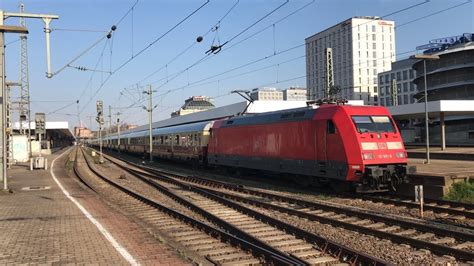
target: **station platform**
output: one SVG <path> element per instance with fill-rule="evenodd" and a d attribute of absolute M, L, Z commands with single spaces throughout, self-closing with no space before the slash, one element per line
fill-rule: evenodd
<path fill-rule="evenodd" d="M 0 264 L 109 264 L 117 265 L 132 264 L 183 265 L 189 263 L 176 252 L 166 245 L 160 242 L 126 216 L 119 212 L 99 198 L 94 192 L 86 189 L 79 182 L 68 175 L 66 168 L 68 149 L 63 149 L 47 157 L 49 162 L 48 171 L 40 170 L 30 171 L 27 163 L 13 166 L 8 172 L 10 192 L 0 191 L 0 260 Z"/>
<path fill-rule="evenodd" d="M 470 161 L 474 160 L 474 147 L 447 147 L 444 151 L 439 147 L 430 147 L 430 159 L 451 160 L 461 160 Z M 408 158 L 426 158 L 426 150 L 425 146 L 405 146 L 408 154 Z"/>
<path fill-rule="evenodd" d="M 424 191 L 424 197 L 432 199 L 439 199 L 448 193 L 453 183 L 457 182 L 461 182 L 474 179 L 474 161 L 458 160 L 445 160 L 431 159 L 429 164 L 424 164 L 425 158 L 409 158 L 409 165 L 417 166 L 417 172 L 409 177 L 409 184 L 402 185 L 398 192 L 399 194 L 407 196 L 414 196 L 414 185 L 423 185 Z"/>

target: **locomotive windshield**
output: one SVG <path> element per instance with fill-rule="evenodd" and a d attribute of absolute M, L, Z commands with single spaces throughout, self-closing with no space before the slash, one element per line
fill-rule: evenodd
<path fill-rule="evenodd" d="M 394 127 L 389 117 L 387 116 L 352 116 L 352 119 L 359 133 L 374 132 L 396 132 Z"/>

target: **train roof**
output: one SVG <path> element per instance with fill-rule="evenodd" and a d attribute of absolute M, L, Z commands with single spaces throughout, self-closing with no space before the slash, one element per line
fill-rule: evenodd
<path fill-rule="evenodd" d="M 169 127 L 159 128 L 152 129 L 152 135 L 163 135 L 175 133 L 185 133 L 202 131 L 209 130 L 212 126 L 213 122 L 206 121 L 204 122 L 200 122 Z M 143 137 L 148 136 L 149 130 L 143 130 L 139 131 L 126 133 L 121 135 L 121 138 L 132 138 Z M 108 138 L 104 138 L 104 140 L 111 139 L 115 139 L 119 136 L 115 135 Z"/>
<path fill-rule="evenodd" d="M 234 117 L 222 120 L 216 127 L 229 127 L 241 125 L 246 125 L 269 124 L 283 121 L 288 122 L 300 121 L 313 119 L 315 112 L 321 108 L 340 108 L 345 110 L 349 114 L 357 113 L 363 110 L 367 112 L 369 108 L 370 110 L 377 109 L 377 113 L 388 113 L 385 107 L 377 106 L 369 106 L 347 105 L 326 104 L 319 106 L 311 106 L 292 109 L 281 110 L 272 112 L 253 114 L 248 114 Z"/>

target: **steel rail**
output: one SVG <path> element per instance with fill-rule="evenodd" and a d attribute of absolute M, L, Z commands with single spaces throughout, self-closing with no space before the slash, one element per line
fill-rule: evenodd
<path fill-rule="evenodd" d="M 158 175 L 166 175 L 175 177 L 185 181 L 210 185 L 227 189 L 251 195 L 263 197 L 268 199 L 297 204 L 301 206 L 314 208 L 337 213 L 341 213 L 350 216 L 355 216 L 364 219 L 368 219 L 393 225 L 398 225 L 415 228 L 420 231 L 427 232 L 431 232 L 440 235 L 440 236 L 453 237 L 467 241 L 472 241 L 474 238 L 474 233 L 469 232 L 473 230 L 466 230 L 463 228 L 460 230 L 454 230 L 436 226 L 431 224 L 420 223 L 408 220 L 401 220 L 399 216 L 398 218 L 368 212 L 360 211 L 340 206 L 336 206 L 320 202 L 304 200 L 290 197 L 268 192 L 265 192 L 238 185 L 231 184 L 199 177 L 191 176 L 184 176 L 168 173 L 148 167 L 143 168 Z"/>
<path fill-rule="evenodd" d="M 440 212 L 455 215 L 463 216 L 470 219 L 474 219 L 474 212 L 470 211 L 474 208 L 474 205 L 443 200 L 436 200 L 424 199 L 425 204 L 423 206 L 424 210 L 429 210 L 435 212 Z M 385 203 L 413 208 L 419 208 L 419 203 L 413 201 L 407 197 L 398 196 L 394 196 L 395 198 L 391 198 L 383 196 L 356 195 L 351 195 L 349 194 L 344 196 L 352 198 L 358 198 L 375 202 Z M 452 208 L 445 208 L 438 205 L 448 205 Z M 466 210 L 455 209 L 453 207 L 459 208 L 463 208 Z M 429 205 L 431 204 L 438 204 L 436 205 Z M 397 200 L 396 198 L 401 198 Z"/>
<path fill-rule="evenodd" d="M 131 169 L 123 165 L 117 164 L 121 168 L 146 182 L 164 193 L 171 193 L 170 196 L 175 197 L 180 197 L 168 191 L 169 190 L 150 178 L 158 179 L 162 181 L 176 185 L 182 188 L 199 194 L 203 196 L 225 205 L 244 214 L 252 217 L 279 229 L 294 235 L 299 238 L 312 242 L 318 245 L 322 250 L 330 255 L 335 256 L 345 262 L 350 262 L 353 264 L 362 263 L 376 265 L 386 265 L 388 262 L 358 251 L 352 249 L 317 235 L 271 217 L 263 214 L 241 205 L 226 199 L 225 198 L 200 188 L 177 181 L 168 177 L 158 176 L 150 173 L 146 173 Z M 142 177 L 144 176 L 147 176 L 151 178 Z"/>
<path fill-rule="evenodd" d="M 388 239 L 398 243 L 405 243 L 420 249 L 428 249 L 437 254 L 444 255 L 452 255 L 459 259 L 469 261 L 474 257 L 474 253 L 467 251 L 429 242 L 391 233 L 365 227 L 338 220 L 303 212 L 297 210 L 263 202 L 258 200 L 230 194 L 215 190 L 195 187 L 195 188 L 203 190 L 211 194 L 219 197 L 233 199 L 231 200 L 242 202 L 263 208 L 270 209 L 296 216 L 310 220 L 326 223 L 342 227 L 351 230 L 355 230 L 367 234 Z M 462 239 L 469 241 L 473 239 L 471 234 L 462 235 Z M 285 197 L 285 201 L 290 202 L 295 199 Z M 181 182 L 171 181 L 171 182 L 177 185 Z M 185 188 L 191 185 L 181 184 Z M 162 174 L 158 174 L 160 179 L 163 179 Z M 297 204 L 301 205 L 299 201 Z"/>
<path fill-rule="evenodd" d="M 258 245 L 232 234 L 213 227 L 202 222 L 194 219 L 161 204 L 142 195 L 111 180 L 102 174 L 93 167 L 91 165 L 83 151 L 82 151 L 87 165 L 93 173 L 114 187 L 138 200 L 188 224 L 203 231 L 212 236 L 216 236 L 223 241 L 228 242 L 235 246 L 251 252 L 256 256 L 263 256 L 267 262 L 271 262 L 277 265 L 304 265 L 305 263 L 297 259 L 280 252 L 273 252 L 271 248 L 267 248 L 266 244 L 262 245 Z"/>

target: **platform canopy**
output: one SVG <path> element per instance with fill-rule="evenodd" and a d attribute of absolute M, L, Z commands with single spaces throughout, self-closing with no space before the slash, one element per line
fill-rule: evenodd
<path fill-rule="evenodd" d="M 46 121 L 45 126 L 46 130 L 50 132 L 54 132 L 59 134 L 61 136 L 68 138 L 74 138 L 74 136 L 70 129 L 67 121 Z M 15 130 L 15 131 L 20 129 L 20 124 L 19 122 L 15 122 L 13 126 L 13 130 Z M 30 122 L 31 129 L 34 133 L 35 127 L 36 129 L 36 123 L 33 121 Z M 25 122 L 23 124 L 23 128 L 28 128 L 28 124 L 29 123 Z"/>
<path fill-rule="evenodd" d="M 427 106 L 428 112 L 430 117 L 439 117 L 441 112 L 446 116 L 473 115 L 474 115 L 474 100 L 441 100 L 439 101 L 429 101 Z M 424 118 L 425 114 L 425 102 L 409 104 L 388 107 L 389 110 L 393 117 L 397 119 L 420 118 Z"/>
<path fill-rule="evenodd" d="M 427 108 L 429 119 L 439 119 L 440 131 L 440 141 L 442 150 L 446 150 L 446 141 L 445 118 L 452 120 L 460 119 L 461 117 L 466 118 L 474 118 L 474 100 L 440 100 L 438 101 L 428 101 Z M 394 106 L 387 107 L 395 120 L 404 119 L 425 118 L 425 104 L 423 101 L 422 103 L 418 103 Z"/>

